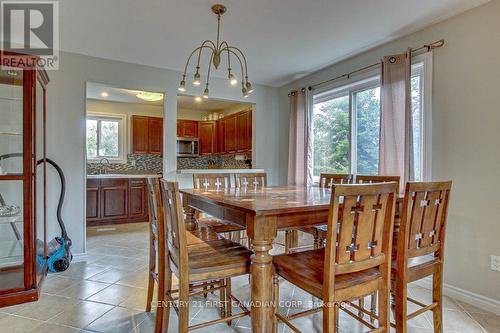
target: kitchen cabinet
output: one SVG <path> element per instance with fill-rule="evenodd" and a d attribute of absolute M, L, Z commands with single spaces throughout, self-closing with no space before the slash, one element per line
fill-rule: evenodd
<path fill-rule="evenodd" d="M 40 63 L 40 57 L 0 51 L 0 122 L 0 208 L 0 225 L 1 229 L 0 254 L 0 308 L 13 305 L 38 300 L 40 293 L 41 285 L 47 272 L 47 246 L 46 232 L 47 228 L 46 211 L 46 185 L 48 170 L 52 167 L 45 162 L 37 163 L 46 159 L 46 97 L 49 78 L 45 70 L 41 67 L 30 65 Z M 4 325 L 2 331 L 9 331 L 9 325 Z M 54 191 L 60 186 L 49 184 Z M 52 225 L 58 221 L 50 221 Z"/>
<path fill-rule="evenodd" d="M 132 152 L 136 154 L 162 154 L 163 138 L 163 119 L 161 118 L 144 116 L 138 116 L 134 115 L 132 118 Z"/>
<path fill-rule="evenodd" d="M 237 120 L 236 116 L 231 116 L 224 119 L 224 141 L 225 153 L 235 153 L 237 148 L 236 144 L 237 126 Z"/>
<path fill-rule="evenodd" d="M 236 114 L 236 128 L 237 126 L 236 135 L 236 152 L 246 152 L 252 150 L 252 115 L 251 111 L 247 111 Z"/>
<path fill-rule="evenodd" d="M 198 138 L 198 121 L 190 120 L 181 120 L 181 119 L 177 121 L 177 136 L 180 137 L 191 137 Z"/>
<path fill-rule="evenodd" d="M 198 123 L 199 133 L 199 144 L 200 146 L 199 151 L 200 155 L 211 155 L 217 153 L 216 146 L 216 121 L 202 121 Z"/>
<path fill-rule="evenodd" d="M 86 209 L 87 215 L 87 226 L 95 226 L 109 224 L 140 222 L 144 222 L 148 221 L 147 191 L 146 184 L 146 180 L 142 178 L 102 178 L 98 179 L 87 179 L 87 205 Z"/>
<path fill-rule="evenodd" d="M 225 147 L 224 134 L 225 130 L 224 121 L 221 119 L 216 121 L 216 137 L 217 153 L 221 154 L 225 153 Z"/>

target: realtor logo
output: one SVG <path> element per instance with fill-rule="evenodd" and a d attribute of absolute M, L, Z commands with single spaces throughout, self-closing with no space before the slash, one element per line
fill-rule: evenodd
<path fill-rule="evenodd" d="M 42 66 L 46 69 L 57 69 L 58 65 L 59 40 L 58 11 L 58 1 L 0 1 L 1 5 L 1 34 L 2 50 L 7 51 L 38 56 L 36 66 Z M 2 59 L 2 66 L 7 66 L 5 56 Z"/>

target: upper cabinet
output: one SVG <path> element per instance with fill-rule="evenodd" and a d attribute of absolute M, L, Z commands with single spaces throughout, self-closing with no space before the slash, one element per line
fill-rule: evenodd
<path fill-rule="evenodd" d="M 161 154 L 163 145 L 163 119 L 161 118 L 142 116 L 132 116 L 132 152 L 136 154 Z"/>
<path fill-rule="evenodd" d="M 177 136 L 180 137 L 192 137 L 197 138 L 198 136 L 198 121 L 190 120 L 178 120 L 177 123 Z"/>
<path fill-rule="evenodd" d="M 231 115 L 223 119 L 220 124 L 223 127 L 221 128 L 223 143 L 218 144 L 220 153 L 238 153 L 252 151 L 252 112 L 250 110 Z"/>
<path fill-rule="evenodd" d="M 199 137 L 200 147 L 199 151 L 200 155 L 211 155 L 217 153 L 216 144 L 216 121 L 202 121 L 198 123 L 199 133 Z"/>
<path fill-rule="evenodd" d="M 224 153 L 235 153 L 236 151 L 237 124 L 237 120 L 236 116 L 230 116 L 224 119 Z"/>

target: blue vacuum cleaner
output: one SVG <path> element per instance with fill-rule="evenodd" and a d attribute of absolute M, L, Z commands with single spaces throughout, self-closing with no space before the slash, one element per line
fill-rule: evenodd
<path fill-rule="evenodd" d="M 56 237 L 47 244 L 47 258 L 43 258 L 43 241 L 42 243 L 41 252 L 39 249 L 37 256 L 37 263 L 40 270 L 46 262 L 49 272 L 61 272 L 67 270 L 73 258 L 70 249 L 72 242 L 70 238 L 68 237 L 64 222 L 61 213 L 65 195 L 66 187 L 65 177 L 63 171 L 55 162 L 47 158 L 44 160 L 53 167 L 57 172 L 59 176 L 61 184 L 61 189 L 57 209 L 57 218 L 61 231 L 61 237 Z M 43 159 L 37 162 L 37 165 L 43 163 Z"/>

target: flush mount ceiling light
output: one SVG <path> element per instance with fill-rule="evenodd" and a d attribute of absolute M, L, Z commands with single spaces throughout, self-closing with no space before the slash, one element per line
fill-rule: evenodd
<path fill-rule="evenodd" d="M 106 92 L 102 92 L 100 95 L 102 96 L 100 97 L 107 97 L 110 95 Z"/>
<path fill-rule="evenodd" d="M 193 55 L 197 54 L 196 71 L 193 78 L 193 85 L 197 86 L 201 85 L 200 64 L 201 54 L 203 50 L 208 49 L 210 52 L 210 60 L 207 71 L 207 79 L 203 95 L 204 98 L 208 98 L 209 94 L 209 89 L 208 89 L 212 65 L 218 70 L 222 57 L 227 55 L 228 74 L 228 78 L 230 85 L 235 86 L 238 82 L 238 80 L 232 72 L 231 63 L 231 59 L 236 59 L 240 65 L 242 93 L 245 98 L 254 90 L 248 79 L 247 64 L 245 56 L 239 48 L 230 45 L 225 41 L 220 42 L 220 23 L 221 17 L 226 11 L 226 7 L 220 4 L 216 4 L 211 7 L 213 12 L 217 15 L 217 34 L 216 43 L 210 40 L 206 40 L 190 54 L 186 63 L 184 73 L 178 89 L 182 92 L 186 92 L 186 72 L 190 61 Z"/>
<path fill-rule="evenodd" d="M 143 91 L 141 91 L 137 93 L 136 96 L 137 97 L 145 101 L 152 102 L 163 100 L 163 94 L 161 93 L 149 92 Z"/>

